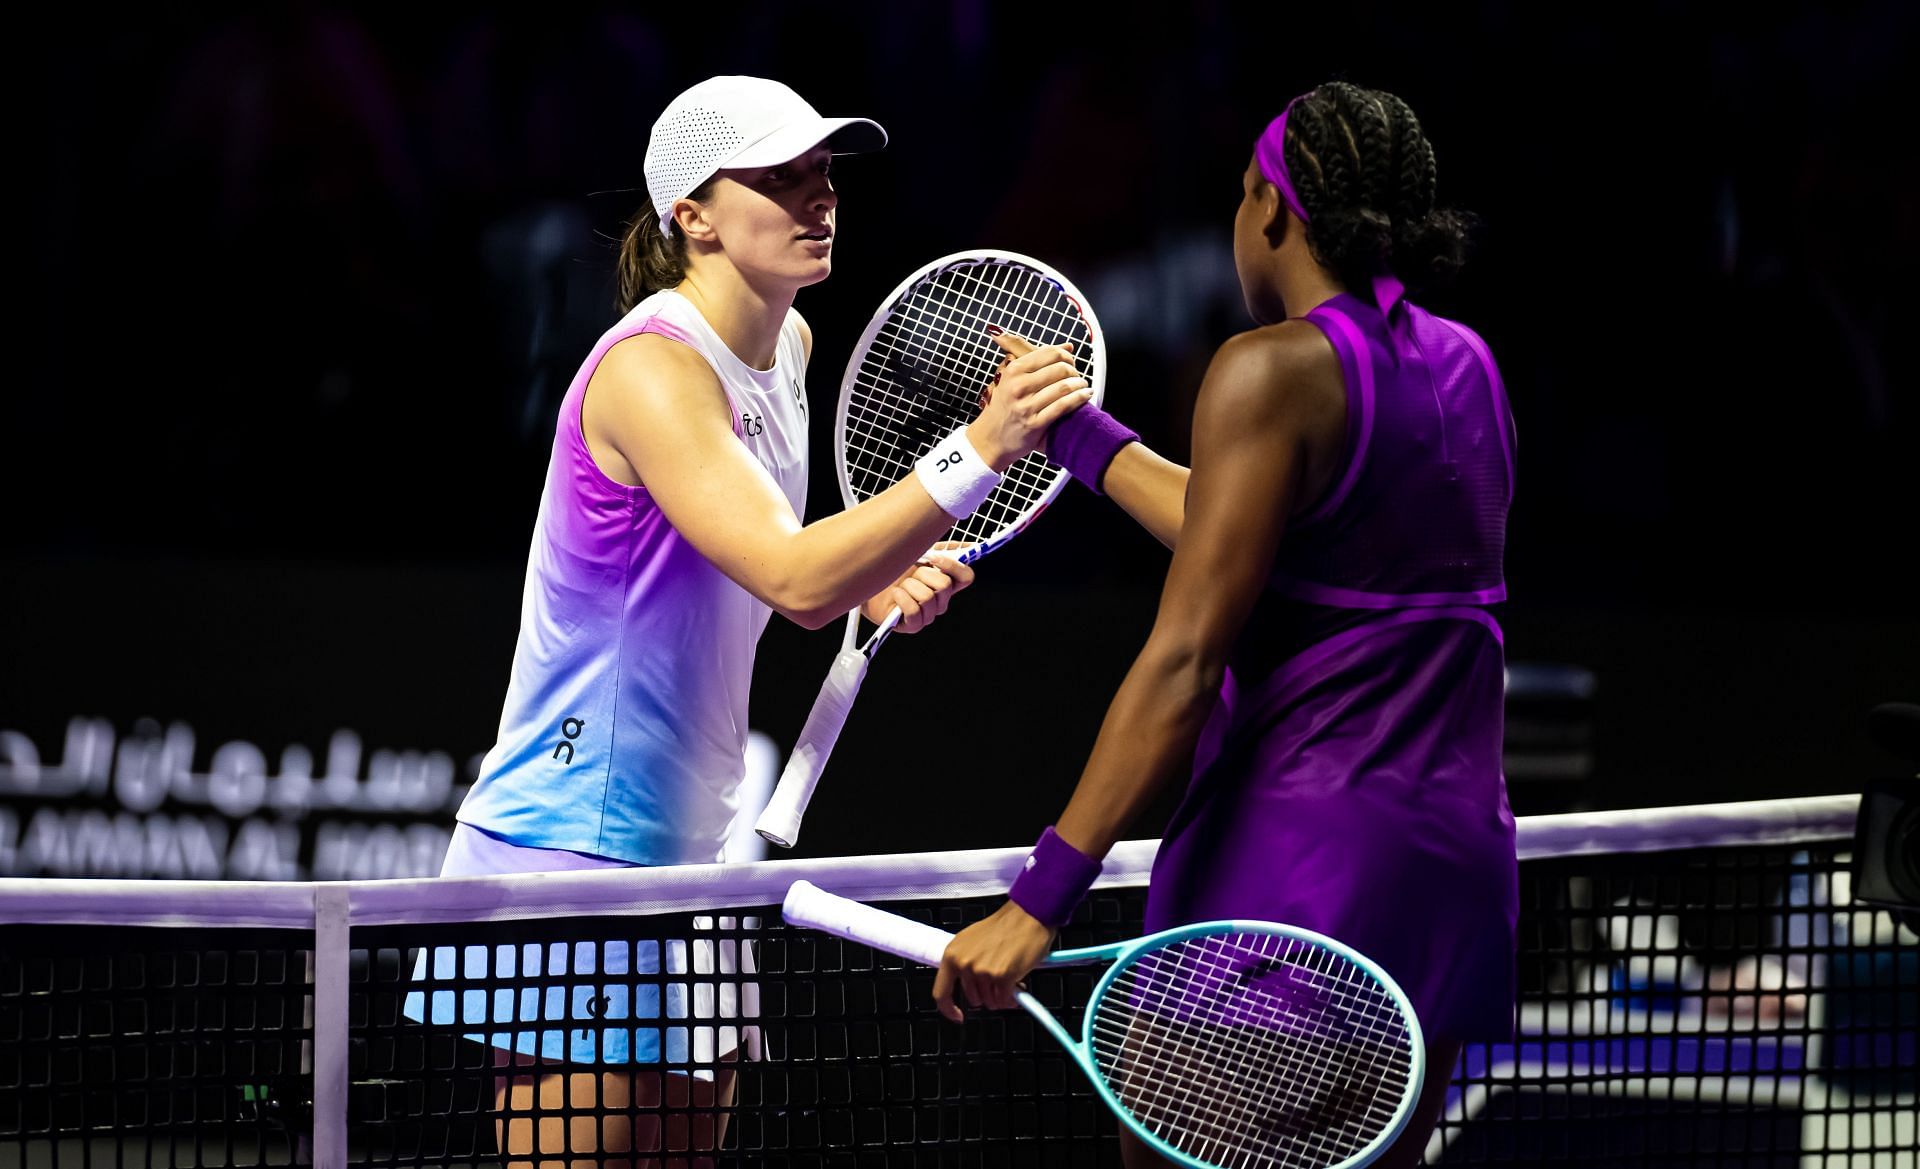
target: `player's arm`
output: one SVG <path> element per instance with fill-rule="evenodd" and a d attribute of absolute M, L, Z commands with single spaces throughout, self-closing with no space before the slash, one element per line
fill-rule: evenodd
<path fill-rule="evenodd" d="M 910 568 L 885 589 L 862 604 L 863 613 L 872 624 L 881 624 L 895 607 L 901 610 L 901 617 L 894 630 L 897 634 L 913 634 L 924 628 L 944 612 L 955 594 L 971 586 L 975 578 L 974 569 L 954 558 L 935 554 Z M 809 324 L 794 310 L 794 317 L 803 346 L 803 357 L 810 362 L 813 337 Z"/>
<path fill-rule="evenodd" d="M 1240 335 L 1224 345 L 1209 368 L 1196 404 L 1194 423 L 1195 468 L 1188 478 L 1183 520 L 1153 630 L 1111 705 L 1086 769 L 1057 827 L 1065 840 L 1089 856 L 1102 857 L 1165 781 L 1189 770 L 1200 731 L 1216 702 L 1230 652 L 1269 579 L 1286 522 L 1306 483 L 1314 448 L 1325 445 L 1321 431 L 1343 419 L 1340 383 L 1325 377 L 1326 345 L 1317 331 L 1305 324 Z"/>
<path fill-rule="evenodd" d="M 1203 381 L 1194 416 L 1194 465 L 1172 562 L 1153 630 L 1111 704 L 1088 762 L 1055 831 L 1088 857 L 1101 858 L 1163 784 L 1188 772 L 1198 737 L 1217 699 L 1230 650 L 1265 586 L 1286 522 L 1307 473 L 1308 452 L 1331 418 L 1325 398 L 1339 406 L 1339 383 L 1324 376 L 1325 345 L 1285 326 L 1233 338 L 1216 355 Z M 969 1000 L 989 1007 L 1011 1006 L 1014 987 L 1050 945 L 1051 931 L 1010 901 L 988 919 L 962 933 L 949 948 L 934 990 L 943 1012 L 957 1019 L 951 996 L 957 983 Z"/>
<path fill-rule="evenodd" d="M 1175 547 L 1184 518 L 1189 469 L 1158 455 L 1136 439 L 1120 447 L 1100 473 L 1098 483 L 1088 485 L 1108 495 L 1168 549 Z M 1012 334 L 1000 334 L 994 339 L 1012 358 L 1028 351 L 1032 345 L 1025 338 Z M 1082 419 L 1102 418 L 1104 425 L 1119 433 L 1126 430 L 1102 412 L 1096 411 Z M 1061 454 L 1070 473 L 1085 474 L 1089 470 L 1075 465 L 1080 461 Z M 1049 442 L 1066 440 L 1064 426 L 1060 434 L 1049 437 Z M 1058 454 L 1062 448 L 1050 446 L 1049 454 Z"/>
<path fill-rule="evenodd" d="M 1170 550 L 1177 546 L 1185 519 L 1190 470 L 1163 457 L 1141 443 L 1133 442 L 1121 448 L 1101 478 L 1101 489 L 1155 538 Z"/>
<path fill-rule="evenodd" d="M 602 441 L 623 458 L 675 528 L 727 576 L 783 615 L 815 629 L 893 585 L 952 524 L 914 475 L 849 510 L 803 527 L 777 484 L 734 434 L 727 399 L 707 362 L 696 351 L 664 337 L 645 333 L 612 347 L 600 364 L 589 387 L 584 424 L 591 441 Z M 998 471 L 1010 466 L 1059 417 L 1086 401 L 1084 385 L 1054 351 L 1036 351 L 1004 382 L 1009 388 L 967 429 L 975 450 Z"/>

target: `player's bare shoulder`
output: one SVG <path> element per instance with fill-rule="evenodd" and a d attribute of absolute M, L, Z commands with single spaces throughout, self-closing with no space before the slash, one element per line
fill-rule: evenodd
<path fill-rule="evenodd" d="M 1319 499 L 1341 465 L 1345 441 L 1347 406 L 1339 360 L 1325 336 L 1309 321 L 1292 320 L 1238 334 L 1220 347 L 1210 365 L 1196 402 L 1193 429 L 1196 464 L 1203 451 L 1255 451 L 1259 460 L 1283 455 L 1300 469 L 1299 485 L 1288 510 L 1295 516 Z"/>
<path fill-rule="evenodd" d="M 631 388 L 659 388 L 660 392 L 672 393 L 677 386 L 696 389 L 719 388 L 719 378 L 705 357 L 689 345 L 660 333 L 644 333 L 621 340 L 608 350 L 596 369 L 590 388 L 619 385 Z"/>
<path fill-rule="evenodd" d="M 718 377 L 703 355 L 683 343 L 658 334 L 642 334 L 622 340 L 609 349 L 593 372 L 582 405 L 581 426 L 590 451 L 602 471 L 617 482 L 645 485 L 645 468 L 656 461 L 662 446 L 685 446 L 731 439 L 731 410 Z"/>
<path fill-rule="evenodd" d="M 1296 319 L 1253 329 L 1230 338 L 1217 349 L 1202 384 L 1199 411 L 1227 411 L 1249 424 L 1281 422 L 1311 430 L 1330 424 L 1344 426 L 1345 391 L 1337 355 L 1323 333 L 1309 322 Z"/>
<path fill-rule="evenodd" d="M 698 417 L 709 413 L 724 426 L 730 426 L 731 415 L 717 374 L 704 356 L 686 344 L 659 334 L 647 333 L 624 339 L 610 348 L 599 363 L 589 383 L 585 416 L 591 426 L 596 417 L 604 417 L 611 426 L 619 428 L 621 418 L 645 417 L 664 410 Z"/>

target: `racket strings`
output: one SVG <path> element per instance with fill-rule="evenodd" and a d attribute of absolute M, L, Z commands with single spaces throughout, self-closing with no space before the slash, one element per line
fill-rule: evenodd
<path fill-rule="evenodd" d="M 1096 1064 L 1120 1103 L 1146 1128 L 1182 1152 L 1218 1164 L 1299 1167 L 1335 1165 L 1367 1146 L 1391 1123 L 1412 1076 L 1411 1040 L 1394 998 L 1366 970 L 1323 948 L 1275 934 L 1217 934 L 1191 938 L 1142 956 L 1119 972 L 1097 1002 L 1090 1037 Z"/>
<path fill-rule="evenodd" d="M 964 379 L 980 372 L 972 364 L 954 359 L 967 355 L 983 357 L 988 377 L 997 368 L 1003 353 L 985 334 L 989 324 L 1016 332 L 1037 344 L 1056 344 L 1066 341 L 1080 342 L 1086 333 L 1076 306 L 1057 285 L 1028 268 L 1005 262 L 975 262 L 952 266 L 929 278 L 924 296 L 907 298 L 910 319 L 937 340 L 940 363 L 953 376 Z"/>
<path fill-rule="evenodd" d="M 1075 302 L 1055 282 L 1024 266 L 1006 261 L 972 260 L 931 273 L 900 298 L 861 356 L 847 396 L 842 456 L 849 489 L 856 500 L 872 497 L 913 472 L 915 463 L 945 435 L 979 416 L 980 394 L 997 371 L 1003 354 L 985 331 L 990 324 L 1042 345 L 1074 342 L 1085 374 L 1091 376 L 1091 334 Z M 1035 452 L 1015 463 L 982 506 L 955 526 L 947 538 L 970 543 L 986 542 L 1019 525 L 1065 473 Z"/>
<path fill-rule="evenodd" d="M 1338 1128 L 1367 1122 L 1341 1118 L 1336 1107 L 1344 1104 L 1350 1112 L 1353 1101 L 1328 1092 L 1329 1070 L 1348 1065 L 1339 1082 L 1350 1082 L 1354 1075 L 1351 1037 L 1334 1033 L 1330 1045 L 1325 1027 L 1307 1027 L 1301 1041 L 1322 1040 L 1319 1051 L 1303 1050 L 1279 1068 L 1295 1091 L 1280 1091 L 1261 1116 L 1200 1116 L 1211 1123 L 1190 1124 L 1184 1138 L 1187 1147 L 1233 1164 L 1247 1162 L 1246 1146 L 1271 1146 L 1276 1138 L 1289 1137 L 1306 1142 L 1305 1159 L 1275 1159 L 1272 1148 L 1264 1148 L 1258 1163 L 1293 1163 L 1324 1164 L 1344 1159 L 1349 1150 L 1340 1144 Z M 1218 1027 L 1197 1036 L 1189 1031 L 1174 1045 L 1183 1056 L 1175 1067 L 1163 1056 L 1154 1068 L 1133 1068 L 1137 1090 L 1176 1071 L 1181 1079 L 1198 1079 L 1203 1100 L 1245 1097 L 1249 1084 L 1233 1079 L 1235 1059 L 1245 1063 L 1259 1032 L 1243 1030 L 1250 1020 L 1231 1016 L 1211 1023 L 1232 1022 L 1236 1026 Z M 1193 1022 L 1192 993 L 1219 995 L 1218 987 L 1200 988 L 1184 986 L 1178 1014 Z M 1167 1100 L 1154 1100 L 1135 1090 L 1136 1104 L 1158 1104 L 1164 1114 Z M 1392 1116 L 1389 1108 L 1370 1127 L 1374 1132 Z M 1257 1020 L 1270 1034 L 1275 1020 Z M 1135 1048 L 1152 1035 L 1135 1035 Z M 1192 1116 L 1191 1106 L 1175 1112 Z M 1292 1020 L 1295 1030 L 1301 1030 L 1298 1018 Z"/>
<path fill-rule="evenodd" d="M 976 307 L 956 299 L 950 281 L 959 274 L 949 268 L 915 285 L 896 307 L 861 363 L 862 382 L 871 379 L 870 391 L 895 436 L 903 436 L 928 446 L 977 413 L 979 392 L 998 364 L 988 349 L 999 352 L 984 335 L 984 319 Z M 977 288 L 992 288 L 975 279 Z"/>
<path fill-rule="evenodd" d="M 1065 307 L 1073 303 L 1056 285 L 1027 269 L 1008 263 L 974 263 L 941 273 L 955 283 L 941 285 L 938 278 L 924 287 L 925 295 L 906 297 L 899 318 L 916 327 L 921 351 L 935 355 L 935 368 L 946 375 L 941 404 L 946 408 L 937 425 L 921 425 L 925 447 L 979 414 L 978 391 L 997 370 L 1002 352 L 986 337 L 986 325 L 997 323 L 1043 345 L 1076 339 L 1084 349 L 1087 332 L 1076 308 L 1070 315 Z M 994 528 L 1016 515 L 1059 474 L 1039 456 L 1028 456 L 1000 493 L 999 504 L 1017 503 L 991 524 Z M 923 368 L 919 354 L 903 351 L 904 330 L 895 330 L 890 348 L 894 362 L 917 371 Z"/>
<path fill-rule="evenodd" d="M 1040 343 L 1050 343 L 1059 332 L 1060 310 L 1034 299 L 1040 286 L 1054 290 L 1059 300 L 1072 303 L 1051 284 L 1030 271 L 1007 263 L 975 263 L 936 272 L 902 298 L 861 364 L 862 382 L 870 382 L 868 401 L 885 424 L 874 432 L 889 439 L 881 449 L 896 480 L 911 468 L 912 462 L 954 427 L 978 416 L 978 394 L 998 367 L 1000 350 L 986 337 L 985 326 L 998 320 L 1015 329 L 1035 333 Z M 862 444 L 864 451 L 875 452 L 872 444 Z"/>
<path fill-rule="evenodd" d="M 1248 1164 L 1253 1152 L 1259 1153 L 1253 1163 L 1302 1163 L 1320 1165 L 1342 1160 L 1391 1118 L 1391 1109 L 1381 1109 L 1369 1119 L 1367 1098 L 1352 1088 L 1358 1071 L 1350 1044 L 1337 1035 L 1314 1050 L 1305 1048 L 1275 1068 L 1285 1088 L 1275 1093 L 1257 1113 L 1202 1115 L 1202 1123 L 1190 1125 L 1184 1143 L 1223 1162 Z M 1244 1097 L 1250 1085 L 1236 1079 L 1235 1060 L 1245 1065 L 1260 1035 L 1243 1030 L 1222 1028 L 1196 1040 L 1186 1035 L 1184 1046 L 1192 1049 L 1185 1063 L 1198 1062 L 1211 1073 L 1204 1077 L 1208 1100 Z M 1308 1034 L 1304 1041 L 1328 1037 Z M 1164 1119 L 1165 1099 L 1151 1102 L 1162 1106 Z"/>
<path fill-rule="evenodd" d="M 1251 1115 L 1195 1110 L 1193 1098 L 1176 1099 L 1165 1093 L 1143 1093 L 1137 1083 L 1127 1103 L 1154 1123 L 1150 1127 L 1184 1151 L 1223 1164 L 1327 1165 L 1343 1160 L 1391 1118 L 1391 1111 L 1380 1110 L 1369 1118 L 1367 1101 L 1351 1090 L 1341 1095 L 1296 1093 L 1291 1100 L 1283 1095 L 1267 1105 L 1265 1111 Z M 1248 1085 L 1234 1079 L 1220 1042 L 1194 1044 L 1177 1061 L 1157 1059 L 1154 1068 L 1134 1070 L 1144 1076 L 1176 1075 L 1189 1084 L 1189 1092 L 1209 1101 L 1237 1098 L 1248 1091 Z M 1310 1077 L 1315 1065 L 1296 1062 L 1280 1071 L 1290 1077 Z M 1361 1130 L 1361 1141 L 1350 1139 L 1355 1129 Z"/>

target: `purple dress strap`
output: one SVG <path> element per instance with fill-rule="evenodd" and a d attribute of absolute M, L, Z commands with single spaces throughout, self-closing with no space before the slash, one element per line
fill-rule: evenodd
<path fill-rule="evenodd" d="M 1330 300 L 1314 309 L 1303 318 L 1321 329 L 1334 349 L 1341 366 L 1347 390 L 1347 413 L 1344 469 L 1334 488 L 1298 522 L 1304 524 L 1312 523 L 1337 510 L 1355 485 L 1365 461 L 1371 437 L 1375 390 L 1374 371 L 1365 341 L 1356 322 Z"/>

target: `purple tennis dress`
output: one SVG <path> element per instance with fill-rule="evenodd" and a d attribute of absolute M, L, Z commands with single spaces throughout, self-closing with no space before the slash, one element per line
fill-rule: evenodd
<path fill-rule="evenodd" d="M 1515 442 L 1501 376 L 1482 340 L 1465 327 L 1393 298 L 1387 311 L 1344 293 L 1306 315 L 1332 342 L 1345 378 L 1348 409 L 1345 469 L 1328 495 L 1286 533 L 1265 595 L 1235 646 L 1222 696 L 1196 752 L 1193 782 L 1168 827 L 1154 867 L 1147 909 L 1148 929 L 1230 917 L 1271 920 L 1326 932 L 1380 963 L 1406 989 L 1430 1038 L 1495 1039 L 1512 1035 L 1517 882 L 1514 829 L 1502 775 L 1504 656 L 1501 628 L 1488 607 L 1505 599 L 1502 560 Z"/>

